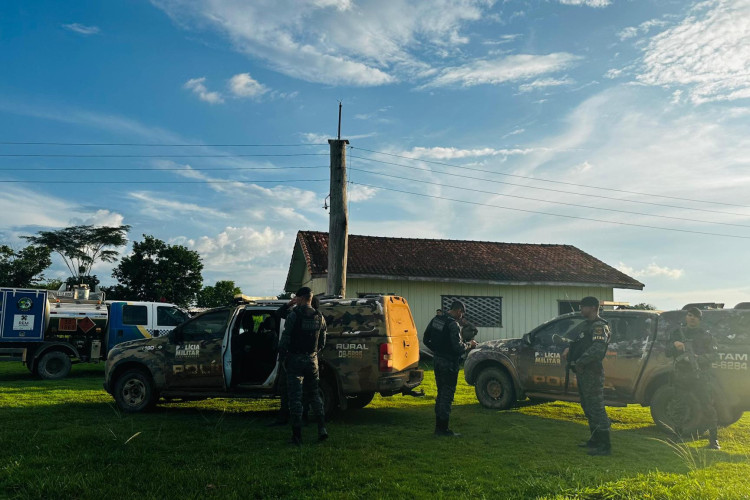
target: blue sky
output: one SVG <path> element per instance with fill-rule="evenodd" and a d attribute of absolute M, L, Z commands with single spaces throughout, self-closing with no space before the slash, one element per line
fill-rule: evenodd
<path fill-rule="evenodd" d="M 644 292 L 615 291 L 615 299 L 675 309 L 690 301 L 721 301 L 730 306 L 750 299 L 750 200 L 750 1 L 548 0 L 508 1 L 206 0 L 31 2 L 9 0 L 0 7 L 0 213 L 1 241 L 21 248 L 23 235 L 77 223 L 132 224 L 131 240 L 147 234 L 200 251 L 204 259 L 206 284 L 231 278 L 249 295 L 270 295 L 282 290 L 297 230 L 328 230 L 327 213 L 322 207 L 328 188 L 328 139 L 336 135 L 338 102 L 343 101 L 342 137 L 349 139 L 350 233 L 355 234 L 574 245 L 647 284 Z M 94 271 L 109 284 L 111 267 L 101 264 Z M 48 275 L 65 275 L 58 261 Z"/>

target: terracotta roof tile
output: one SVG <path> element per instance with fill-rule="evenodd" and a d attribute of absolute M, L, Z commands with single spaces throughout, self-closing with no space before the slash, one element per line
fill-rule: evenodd
<path fill-rule="evenodd" d="M 349 235 L 347 275 L 396 276 L 443 279 L 454 279 L 464 281 L 578 283 L 604 284 L 619 288 L 642 289 L 645 285 L 571 245 L 502 243 L 495 242 L 383 237 Z M 327 274 L 328 232 L 300 231 L 297 236 L 312 276 Z"/>

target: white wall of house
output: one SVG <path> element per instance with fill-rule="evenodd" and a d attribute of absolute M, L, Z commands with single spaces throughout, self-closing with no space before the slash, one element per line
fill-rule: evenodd
<path fill-rule="evenodd" d="M 422 333 L 435 312 L 441 305 L 441 295 L 502 297 L 502 327 L 479 327 L 478 341 L 519 337 L 545 321 L 558 315 L 558 301 L 576 301 L 586 296 L 592 295 L 602 300 L 613 300 L 613 288 L 600 286 L 495 285 L 490 284 L 378 279 L 347 278 L 347 297 L 355 297 L 360 293 L 393 293 L 404 297 L 408 302 L 421 337 Z M 310 286 L 315 294 L 324 294 L 326 290 L 326 278 L 311 279 L 309 272 L 305 272 L 305 286 Z"/>

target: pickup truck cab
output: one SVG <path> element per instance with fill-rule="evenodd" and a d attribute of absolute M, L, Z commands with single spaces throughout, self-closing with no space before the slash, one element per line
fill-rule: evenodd
<path fill-rule="evenodd" d="M 284 388 L 279 383 L 278 343 L 286 321 L 277 313 L 284 301 L 249 301 L 235 306 L 212 309 L 196 316 L 177 327 L 166 336 L 123 343 L 110 352 L 105 368 L 105 387 L 123 411 L 134 412 L 152 407 L 163 397 L 165 402 L 177 399 L 203 399 L 215 397 L 242 397 L 246 398 L 277 397 Z M 326 414 L 338 409 L 365 407 L 376 395 L 412 394 L 423 378 L 423 371 L 418 369 L 419 345 L 416 328 L 406 299 L 387 295 L 355 299 L 322 300 L 319 309 L 329 326 L 326 345 L 319 355 L 320 383 Z"/>
<path fill-rule="evenodd" d="M 702 426 L 700 407 L 697 400 L 678 398 L 670 383 L 673 361 L 665 355 L 666 340 L 671 332 L 680 327 L 685 318 L 685 311 L 660 312 L 633 310 L 601 311 L 601 316 L 610 323 L 611 337 L 606 356 L 603 362 L 605 374 L 604 396 L 607 405 L 620 406 L 635 403 L 651 407 L 652 417 L 661 429 L 699 430 Z M 553 319 L 539 326 L 519 339 L 494 340 L 482 343 L 468 355 L 464 366 L 466 382 L 474 386 L 478 401 L 487 408 L 508 409 L 519 400 L 529 397 L 534 399 L 578 401 L 575 373 L 570 372 L 567 392 L 565 385 L 565 359 L 561 356 L 567 344 L 554 336 L 565 338 L 584 319 L 577 313 L 570 313 Z M 702 327 L 713 334 L 719 346 L 719 360 L 713 365 L 718 388 L 716 396 L 720 425 L 729 425 L 739 419 L 744 411 L 750 409 L 750 372 L 747 365 L 750 352 L 750 310 L 703 310 Z"/>

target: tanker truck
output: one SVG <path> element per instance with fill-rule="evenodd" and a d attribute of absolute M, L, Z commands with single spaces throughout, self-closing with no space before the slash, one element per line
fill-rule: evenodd
<path fill-rule="evenodd" d="M 119 343 L 164 335 L 188 318 L 188 314 L 173 304 L 159 302 L 105 301 L 104 292 L 92 292 L 85 285 L 59 291 L 9 288 L 0 288 L 0 361 L 22 361 L 32 373 L 46 379 L 60 379 L 66 377 L 74 363 L 96 363 L 105 359 L 109 350 Z"/>

